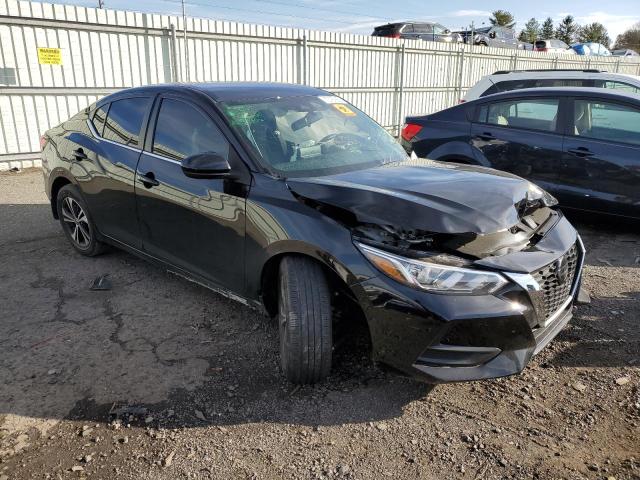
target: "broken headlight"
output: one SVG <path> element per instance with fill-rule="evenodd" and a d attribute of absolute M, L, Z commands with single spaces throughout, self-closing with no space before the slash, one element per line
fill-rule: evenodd
<path fill-rule="evenodd" d="M 453 294 L 482 295 L 494 293 L 506 284 L 507 280 L 498 273 L 456 267 L 403 257 L 363 244 L 355 242 L 359 250 L 380 270 L 388 276 L 406 285 L 436 293 Z"/>

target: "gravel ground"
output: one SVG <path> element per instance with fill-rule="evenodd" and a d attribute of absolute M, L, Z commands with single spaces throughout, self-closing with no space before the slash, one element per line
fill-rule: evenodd
<path fill-rule="evenodd" d="M 518 376 L 490 381 L 432 387 L 373 365 L 361 336 L 344 340 L 336 349 L 334 374 L 320 386 L 296 388 L 282 379 L 278 370 L 277 328 L 268 318 L 118 250 L 90 260 L 75 253 L 64 239 L 43 194 L 41 173 L 0 174 L 0 480 L 31 478 L 177 479 L 184 478 L 519 478 L 640 479 L 640 273 L 640 236 L 635 226 L 577 224 L 588 250 L 584 283 L 594 299 L 590 305 L 578 307 L 573 322 Z M 109 291 L 90 291 L 93 279 L 107 273 L 114 287 Z"/>

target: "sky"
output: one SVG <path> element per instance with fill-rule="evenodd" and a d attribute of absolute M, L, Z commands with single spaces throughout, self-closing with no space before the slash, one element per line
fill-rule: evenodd
<path fill-rule="evenodd" d="M 363 34 L 370 34 L 374 26 L 400 20 L 421 20 L 436 21 L 453 30 L 468 26 L 473 22 L 477 27 L 487 23 L 492 10 L 501 9 L 510 11 L 517 20 L 516 30 L 520 30 L 528 19 L 535 16 L 541 23 L 549 16 L 557 23 L 568 14 L 572 14 L 581 25 L 597 21 L 604 24 L 613 40 L 640 19 L 640 4 L 638 0 L 566 0 L 504 1 L 480 2 L 476 0 L 442 1 L 437 2 L 426 0 L 404 0 L 398 3 L 387 0 L 186 0 L 187 15 L 192 16 L 255 23 Z M 146 12 L 180 14 L 182 9 L 180 0 L 104 0 L 105 7 Z M 63 3 L 97 7 L 98 0 L 49 0 L 55 3 Z"/>

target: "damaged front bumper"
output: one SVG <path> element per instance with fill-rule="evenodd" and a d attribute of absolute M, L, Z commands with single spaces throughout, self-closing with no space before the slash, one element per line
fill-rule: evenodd
<path fill-rule="evenodd" d="M 477 380 L 505 376 L 521 372 L 532 357 L 545 347 L 571 319 L 574 301 L 578 297 L 585 249 L 575 229 L 563 218 L 537 245 L 536 251 L 515 253 L 496 260 L 496 268 L 500 268 L 500 264 L 524 267 L 519 271 L 499 270 L 510 281 L 507 287 L 491 295 L 450 295 L 430 293 L 402 285 L 383 275 L 368 279 L 358 284 L 356 292 L 369 323 L 375 359 L 430 382 L 437 383 Z"/>

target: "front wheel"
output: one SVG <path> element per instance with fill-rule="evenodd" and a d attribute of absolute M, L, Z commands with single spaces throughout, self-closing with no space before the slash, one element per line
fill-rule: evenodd
<path fill-rule="evenodd" d="M 80 253 L 86 256 L 94 256 L 103 252 L 106 246 L 96 238 L 96 230 L 86 206 L 76 187 L 72 185 L 66 185 L 58 191 L 56 206 L 59 219 L 66 237 L 75 249 Z"/>
<path fill-rule="evenodd" d="M 332 315 L 329 287 L 324 272 L 319 264 L 308 258 L 291 256 L 283 258 L 280 264 L 279 281 L 279 301 L 278 320 L 279 326 L 281 367 L 286 377 L 292 382 L 298 384 L 308 384 L 320 381 L 327 377 L 331 367 L 332 345 Z"/>

